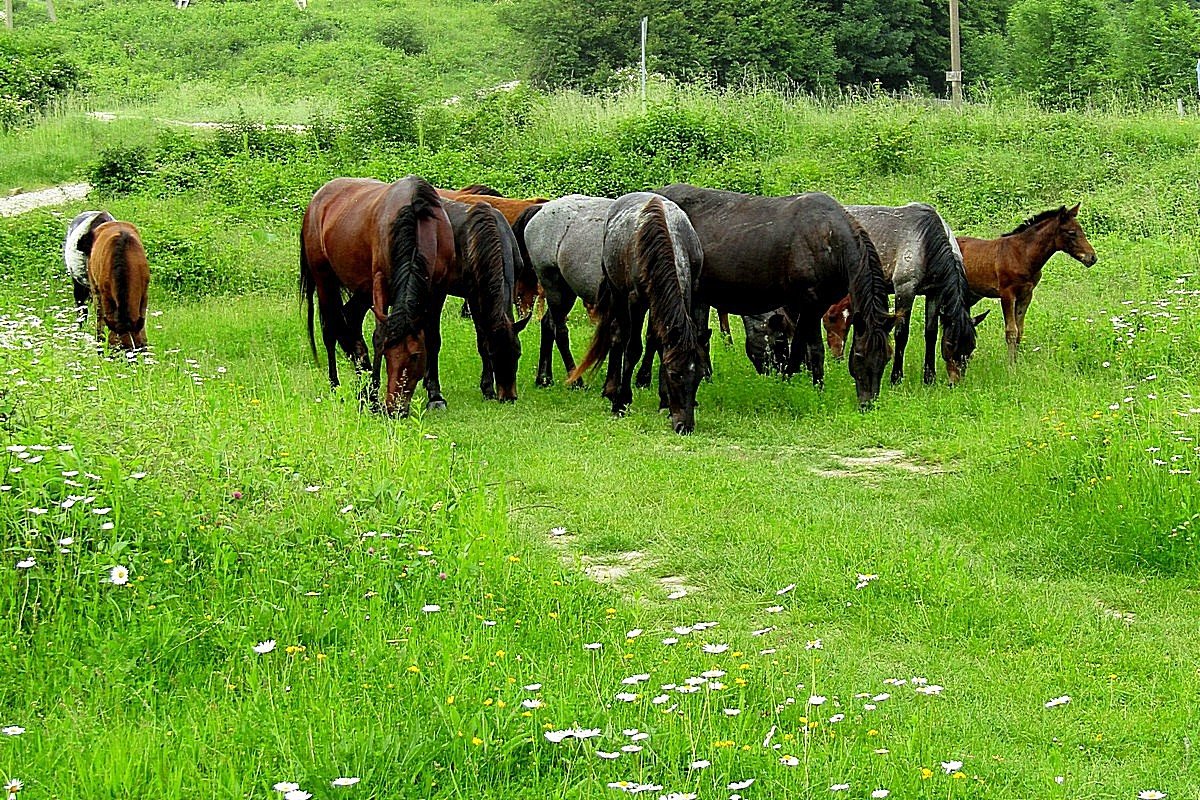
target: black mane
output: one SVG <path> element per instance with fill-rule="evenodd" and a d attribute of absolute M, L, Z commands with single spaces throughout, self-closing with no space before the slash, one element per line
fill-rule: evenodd
<path fill-rule="evenodd" d="M 391 225 L 389 254 L 391 265 L 391 272 L 389 288 L 391 308 L 384 326 L 385 347 L 417 333 L 422 323 L 430 292 L 429 265 L 418 247 L 418 227 L 422 221 L 434 218 L 442 204 L 434 186 L 417 177 L 410 202 L 401 209 Z"/>
<path fill-rule="evenodd" d="M 1012 236 L 1026 231 L 1051 218 L 1059 216 L 1066 212 L 1066 206 L 1061 206 L 1057 209 L 1049 209 L 1027 219 L 1009 233 L 1003 234 L 1003 236 Z"/>

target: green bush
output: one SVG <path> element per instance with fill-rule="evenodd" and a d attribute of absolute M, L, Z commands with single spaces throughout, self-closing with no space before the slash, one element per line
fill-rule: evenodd
<path fill-rule="evenodd" d="M 143 186 L 156 165 L 152 160 L 150 150 L 141 146 L 126 147 L 118 145 L 101 151 L 98 160 L 88 169 L 88 180 L 99 193 L 113 195 L 134 192 Z"/>
<path fill-rule="evenodd" d="M 11 39 L 0 39 L 0 131 L 9 130 L 25 122 L 35 114 L 44 111 L 65 98 L 67 94 L 80 86 L 82 75 L 73 62 L 61 54 L 45 47 L 20 47 Z"/>
<path fill-rule="evenodd" d="M 372 32 L 372 38 L 380 45 L 390 50 L 411 55 L 418 55 L 426 51 L 426 45 L 422 37 L 414 25 L 404 17 L 396 15 L 379 20 L 375 25 Z"/>

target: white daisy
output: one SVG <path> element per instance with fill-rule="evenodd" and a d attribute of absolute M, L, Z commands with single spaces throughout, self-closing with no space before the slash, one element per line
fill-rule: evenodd
<path fill-rule="evenodd" d="M 311 793 L 299 789 L 295 789 L 285 793 L 284 800 L 308 800 L 312 797 Z"/>
<path fill-rule="evenodd" d="M 651 702 L 655 705 L 660 705 L 665 703 L 669 701 L 669 695 L 661 694 L 653 698 Z"/>
<path fill-rule="evenodd" d="M 672 637 L 667 637 L 662 640 L 662 644 L 667 646 L 674 645 L 678 643 L 678 638 Z"/>
<path fill-rule="evenodd" d="M 743 781 L 732 782 L 728 784 L 728 790 L 738 791 L 747 788 L 753 784 L 756 779 L 751 778 Z"/>
<path fill-rule="evenodd" d="M 0 732 L 7 736 L 18 736 L 25 733 L 26 729 L 23 727 L 14 725 L 12 726 L 7 726 L 1 729 Z"/>
<path fill-rule="evenodd" d="M 767 607 L 765 610 L 766 613 L 779 613 L 784 611 L 784 607 L 780 605 L 774 605 L 776 606 Z"/>
<path fill-rule="evenodd" d="M 344 787 L 356 785 L 361 779 L 357 777 L 339 777 L 331 780 L 331 785 L 335 787 Z"/>
<path fill-rule="evenodd" d="M 266 654 L 274 650 L 276 646 L 276 640 L 270 639 L 258 643 L 253 648 L 254 651 L 259 654 Z"/>
<path fill-rule="evenodd" d="M 838 792 L 845 791 L 849 790 L 850 786 L 851 785 L 845 783 L 837 784 L 831 785 L 829 790 L 832 792 Z"/>
<path fill-rule="evenodd" d="M 600 650 L 603 645 L 599 642 L 592 643 L 588 643 L 583 645 L 583 649 L 588 650 Z"/>
<path fill-rule="evenodd" d="M 718 654 L 726 652 L 729 648 L 729 644 L 706 644 L 702 646 L 703 652 L 711 654 Z"/>
<path fill-rule="evenodd" d="M 882 798 L 887 798 L 890 794 L 890 790 L 883 788 L 873 790 L 870 796 L 876 800 L 880 800 Z"/>
<path fill-rule="evenodd" d="M 278 782 L 273 787 L 274 790 L 281 793 L 285 793 L 299 789 L 299 785 L 292 782 Z"/>
<path fill-rule="evenodd" d="M 427 613 L 435 613 L 441 611 L 440 605 L 434 604 L 425 604 L 421 609 L 422 612 Z"/>
<path fill-rule="evenodd" d="M 521 701 L 521 707 L 528 709 L 534 709 L 541 708 L 544 704 L 541 700 L 535 699 L 525 699 Z"/>
<path fill-rule="evenodd" d="M 1064 695 L 1059 697 L 1053 698 L 1045 703 L 1044 706 L 1047 709 L 1054 708 L 1059 706 L 1068 704 L 1071 700 L 1070 695 Z"/>
<path fill-rule="evenodd" d="M 675 600 L 683 598 L 687 595 L 687 591 L 682 589 L 673 592 L 668 595 L 667 599 L 671 600 Z"/>
<path fill-rule="evenodd" d="M 794 767 L 799 765 L 799 759 L 793 756 L 785 756 L 780 759 L 780 763 L 785 766 Z"/>
<path fill-rule="evenodd" d="M 644 749 L 642 746 L 634 744 L 630 744 L 620 747 L 621 751 L 627 753 L 636 753 L 640 752 Z"/>
<path fill-rule="evenodd" d="M 115 585 L 124 585 L 128 583 L 129 579 L 129 571 L 124 565 L 116 565 L 111 568 L 109 578 L 109 582 Z"/>
<path fill-rule="evenodd" d="M 649 680 L 650 676 L 651 675 L 643 673 L 630 676 L 622 680 L 622 685 L 637 685 L 642 682 Z"/>
<path fill-rule="evenodd" d="M 1161 800 L 1167 796 L 1166 793 L 1156 790 L 1144 790 L 1139 792 L 1138 796 L 1138 800 Z"/>
<path fill-rule="evenodd" d="M 9 780 L 5 785 L 5 790 L 9 793 L 10 797 L 16 795 L 23 787 L 23 782 L 15 778 Z"/>
<path fill-rule="evenodd" d="M 711 761 L 707 760 L 697 760 L 689 763 L 689 769 L 694 770 L 698 770 L 707 768 L 711 765 Z"/>
<path fill-rule="evenodd" d="M 741 709 L 733 708 L 723 708 L 723 713 L 727 716 L 731 717 L 739 715 L 741 713 Z"/>
<path fill-rule="evenodd" d="M 567 528 L 560 526 L 551 529 L 549 533 L 553 536 L 561 536 L 567 534 Z"/>
<path fill-rule="evenodd" d="M 633 629 L 627 632 L 626 635 L 627 639 L 632 639 L 636 638 L 641 635 L 644 631 L 640 629 Z"/>
<path fill-rule="evenodd" d="M 962 761 L 954 760 L 950 761 L 945 761 L 940 763 L 940 765 L 944 772 L 949 775 L 962 769 L 963 763 Z"/>
<path fill-rule="evenodd" d="M 539 691 L 542 687 L 542 683 L 533 683 L 533 684 L 524 685 L 523 690 L 533 692 Z"/>
<path fill-rule="evenodd" d="M 36 560 L 32 557 L 18 561 L 16 565 L 18 569 L 30 569 L 36 565 Z"/>
<path fill-rule="evenodd" d="M 622 702 L 630 703 L 636 701 L 637 697 L 636 693 L 622 692 L 615 695 L 615 699 L 616 699 Z"/>
<path fill-rule="evenodd" d="M 819 706 L 826 702 L 827 697 L 818 695 L 812 695 L 808 700 L 808 704 L 812 706 Z"/>
<path fill-rule="evenodd" d="M 616 759 L 620 757 L 620 752 L 609 752 L 597 750 L 595 753 L 599 758 L 607 760 L 612 760 Z"/>
<path fill-rule="evenodd" d="M 796 587 L 796 583 L 792 583 L 781 589 L 776 591 L 776 595 L 783 595 L 788 593 L 792 591 Z"/>

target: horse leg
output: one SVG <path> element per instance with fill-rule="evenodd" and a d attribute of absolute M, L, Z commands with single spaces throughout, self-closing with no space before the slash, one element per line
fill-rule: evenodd
<path fill-rule="evenodd" d="M 327 352 L 328 376 L 331 388 L 336 389 L 339 385 L 336 356 L 338 340 L 345 337 L 342 328 L 344 321 L 343 308 L 339 289 L 336 285 L 330 286 L 319 280 L 316 287 L 317 300 L 323 343 Z"/>
<path fill-rule="evenodd" d="M 81 327 L 86 321 L 88 310 L 88 305 L 91 293 L 90 285 L 72 280 L 75 305 L 78 313 L 78 322 Z"/>
<path fill-rule="evenodd" d="M 782 373 L 785 378 L 789 378 L 801 370 L 809 366 L 808 361 L 807 343 L 805 341 L 807 323 L 801 319 L 797 319 L 797 323 L 793 336 L 787 363 L 784 367 Z"/>
<path fill-rule="evenodd" d="M 576 299 L 576 295 L 568 290 L 556 306 L 550 305 L 556 346 L 563 361 L 565 370 L 568 375 L 575 370 L 576 364 L 570 348 L 569 335 L 567 324 L 567 316 Z M 583 381 L 581 379 L 571 385 L 575 388 L 583 388 Z"/>
<path fill-rule="evenodd" d="M 543 314 L 541 321 L 541 335 L 538 366 L 535 384 L 540 387 L 547 387 L 553 385 L 552 364 L 555 335 L 555 327 L 551 313 L 548 308 Z"/>
<path fill-rule="evenodd" d="M 377 324 L 373 334 L 373 356 L 371 361 L 369 381 L 360 390 L 359 396 L 360 406 L 368 408 L 375 413 L 381 413 L 382 406 L 379 400 L 381 369 L 384 348 L 383 343 L 383 324 Z"/>
<path fill-rule="evenodd" d="M 363 321 L 367 312 L 370 308 L 372 299 L 369 293 L 361 293 L 352 296 L 343 308 L 343 315 L 345 323 L 345 329 L 342 333 L 341 346 L 354 365 L 355 371 L 361 375 L 369 371 L 370 367 L 370 355 L 362 333 Z"/>
<path fill-rule="evenodd" d="M 432 410 L 443 410 L 447 408 L 447 403 L 440 390 L 439 364 L 438 360 L 441 344 L 440 319 L 446 298 L 446 294 L 436 293 L 431 297 L 425 329 L 426 365 L 424 384 L 427 394 L 427 409 Z"/>
<path fill-rule="evenodd" d="M 935 363 L 938 332 L 938 325 L 940 314 L 940 296 L 931 294 L 926 296 L 924 328 L 925 338 L 925 350 L 923 374 L 923 382 L 927 385 L 934 384 L 936 377 L 936 368 Z M 941 335 L 945 336 L 944 330 Z M 899 358 L 899 351 L 896 356 Z"/>
<path fill-rule="evenodd" d="M 488 400 L 496 400 L 496 395 L 494 381 L 494 374 L 493 365 L 488 351 L 485 331 L 482 326 L 476 325 L 477 348 L 482 364 L 481 370 L 480 387 L 483 397 Z"/>
<path fill-rule="evenodd" d="M 642 353 L 642 327 L 644 323 L 647 311 L 646 307 L 640 304 L 636 305 L 631 304 L 631 313 L 625 352 L 623 358 L 621 376 L 621 398 L 624 408 L 628 409 L 632 402 L 633 397 L 631 385 L 634 370 Z"/>
<path fill-rule="evenodd" d="M 645 354 L 640 367 L 637 372 L 635 382 L 636 387 L 642 389 L 649 388 L 652 380 L 654 358 L 660 347 L 658 336 L 652 323 L 648 328 L 646 333 Z"/>
<path fill-rule="evenodd" d="M 467 319 L 472 319 L 472 311 L 468 300 L 464 300 L 460 310 L 460 318 Z"/>
<path fill-rule="evenodd" d="M 811 372 L 813 385 L 819 389 L 823 389 L 824 381 L 824 345 L 821 333 L 821 312 L 810 309 L 806 309 L 797 321 L 797 327 L 798 335 L 802 328 L 806 343 L 806 350 L 805 361 Z"/>
<path fill-rule="evenodd" d="M 895 341 L 895 351 L 891 379 L 893 385 L 899 384 L 903 378 L 903 370 L 904 354 L 909 336 L 910 319 L 914 300 L 914 296 L 907 294 L 902 294 L 898 292 L 896 298 L 895 316 L 896 320 L 894 329 Z"/>
<path fill-rule="evenodd" d="M 1016 298 L 1012 291 L 1003 291 L 1000 300 L 1005 322 L 1005 335 L 1010 363 L 1016 362 L 1019 339 L 1019 331 L 1015 309 Z"/>
<path fill-rule="evenodd" d="M 1023 339 L 1023 335 L 1026 313 L 1032 299 L 1033 287 L 1025 287 L 1017 293 L 1015 300 L 1015 312 L 1017 327 L 1017 343 L 1019 346 Z"/>
<path fill-rule="evenodd" d="M 727 346 L 733 344 L 733 339 L 731 331 L 728 312 L 718 311 L 718 315 L 719 329 L 723 340 Z"/>
<path fill-rule="evenodd" d="M 602 395 L 611 401 L 613 414 L 621 415 L 628 405 L 621 402 L 621 379 L 627 338 L 630 334 L 630 312 L 627 295 L 614 298 L 612 306 L 613 323 L 611 329 L 611 344 L 609 352 L 607 373 Z"/>

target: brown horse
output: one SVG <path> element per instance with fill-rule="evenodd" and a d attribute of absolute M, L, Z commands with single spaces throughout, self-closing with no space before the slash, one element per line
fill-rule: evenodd
<path fill-rule="evenodd" d="M 94 229 L 90 254 L 87 264 L 87 275 L 91 293 L 96 299 L 96 331 L 98 341 L 102 338 L 105 325 L 109 328 L 108 342 L 110 346 L 132 351 L 147 347 L 145 328 L 149 277 L 148 261 L 137 228 L 128 222 L 114 220 L 102 224 Z"/>
<path fill-rule="evenodd" d="M 300 289 L 307 298 L 309 339 L 316 356 L 313 334 L 313 293 L 317 296 L 331 385 L 338 386 L 335 345 L 339 343 L 361 372 L 367 368 L 367 351 L 360 332 L 348 325 L 341 295 L 343 288 L 353 297 L 370 297 L 377 323 L 374 337 L 375 355 L 368 395 L 379 386 L 381 357 L 387 361 L 387 383 L 382 405 L 387 414 L 407 415 L 418 379 L 424 378 L 429 408 L 445 408 L 437 373 L 437 359 L 440 346 L 440 317 L 448 286 L 457 276 L 453 231 L 435 189 L 421 178 L 410 176 L 390 184 L 370 179 L 337 178 L 320 187 L 310 202 L 303 217 L 300 247 Z"/>
<path fill-rule="evenodd" d="M 546 198 L 514 199 L 486 193 L 481 190 L 495 191 L 481 185 L 472 185 L 456 191 L 452 190 L 438 189 L 439 194 L 444 198 L 472 204 L 485 202 L 500 212 L 520 239 L 521 234 L 519 221 L 524 211 L 547 202 Z M 537 279 L 531 265 L 523 259 L 517 266 L 517 270 L 514 301 L 523 317 L 532 310 L 539 295 Z"/>
<path fill-rule="evenodd" d="M 1015 361 L 1023 333 L 1026 312 L 1031 301 L 1033 291 L 1040 280 L 1043 266 L 1057 252 L 1062 251 L 1089 268 L 1098 259 L 1077 219 L 1080 205 L 1069 208 L 1063 206 L 1043 212 L 1027 220 L 1009 233 L 995 239 L 986 240 L 967 237 L 956 237 L 962 252 L 969 290 L 967 302 L 970 307 L 984 297 L 1000 298 L 1005 321 L 1005 335 L 1010 360 Z"/>
<path fill-rule="evenodd" d="M 851 321 L 850 297 L 847 296 L 826 311 L 822 320 L 826 335 L 826 341 L 832 357 L 836 359 L 842 359 Z"/>

